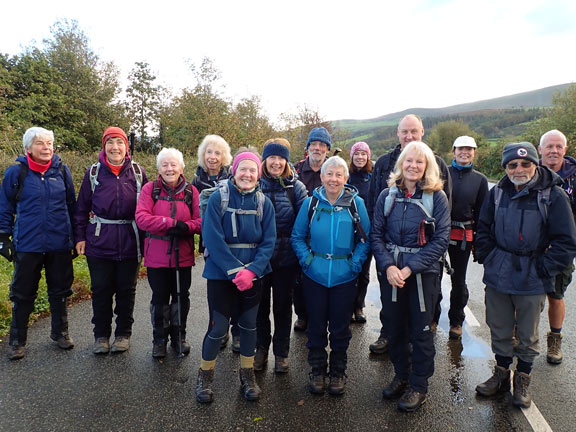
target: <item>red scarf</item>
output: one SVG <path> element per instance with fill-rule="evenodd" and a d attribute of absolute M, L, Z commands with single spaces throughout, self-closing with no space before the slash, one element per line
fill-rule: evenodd
<path fill-rule="evenodd" d="M 36 162 L 31 158 L 29 153 L 26 153 L 29 168 L 33 171 L 43 174 L 50 168 L 52 160 L 51 160 L 46 164 L 41 164 Z"/>
<path fill-rule="evenodd" d="M 121 170 L 124 164 L 123 163 L 120 165 L 114 165 L 109 162 L 107 158 L 105 158 L 106 163 L 114 175 L 119 176 Z"/>

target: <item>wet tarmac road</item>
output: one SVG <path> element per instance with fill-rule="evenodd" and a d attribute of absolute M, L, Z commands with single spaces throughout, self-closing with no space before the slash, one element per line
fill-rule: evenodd
<path fill-rule="evenodd" d="M 192 345 L 191 355 L 180 360 L 171 351 L 163 362 L 151 358 L 151 328 L 148 309 L 150 292 L 146 279 L 139 282 L 132 348 L 125 354 L 96 357 L 91 352 L 92 334 L 90 301 L 76 306 L 71 309 L 71 331 L 77 346 L 69 352 L 61 351 L 49 341 L 49 320 L 43 319 L 31 327 L 27 355 L 23 360 L 11 362 L 6 359 L 7 345 L 5 340 L 0 346 L 0 431 L 105 431 L 182 430 L 205 431 L 357 431 L 378 430 L 401 431 L 523 431 L 540 430 L 571 431 L 575 429 L 576 378 L 572 371 L 576 370 L 576 335 L 572 311 L 576 311 L 572 285 L 567 294 L 568 315 L 564 327 L 564 362 L 558 366 L 548 365 L 543 354 L 535 362 L 531 387 L 535 405 L 524 412 L 511 406 L 509 393 L 494 399 L 478 398 L 473 391 L 476 385 L 490 376 L 494 363 L 489 344 L 489 334 L 484 321 L 483 290 L 480 265 L 472 264 L 468 277 L 471 294 L 469 307 L 476 320 L 469 314 L 462 343 L 448 340 L 447 301 L 449 294 L 449 278 L 445 275 L 443 282 L 444 295 L 443 312 L 435 341 L 437 350 L 435 375 L 431 379 L 427 403 L 417 412 L 409 414 L 398 412 L 395 403 L 381 399 L 381 390 L 394 376 L 387 355 L 369 355 L 368 345 L 376 339 L 379 331 L 379 292 L 374 272 L 367 299 L 368 324 L 352 324 L 353 336 L 349 349 L 348 382 L 345 395 L 339 397 L 311 395 L 306 389 L 308 369 L 306 362 L 305 334 L 293 333 L 290 357 L 290 372 L 285 375 L 274 375 L 272 352 L 269 367 L 256 375 L 263 391 L 263 399 L 255 404 L 244 401 L 238 390 L 238 356 L 227 347 L 218 358 L 214 382 L 215 402 L 208 406 L 195 403 L 194 385 L 200 358 L 201 344 L 207 324 L 205 282 L 201 277 L 202 259 L 193 271 L 192 309 L 189 319 L 189 341 Z M 541 340 L 548 328 L 546 311 L 540 326 Z M 537 423 L 540 412 L 547 423 Z"/>

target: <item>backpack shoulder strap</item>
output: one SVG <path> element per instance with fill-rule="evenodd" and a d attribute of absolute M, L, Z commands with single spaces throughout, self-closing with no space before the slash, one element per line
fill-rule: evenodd
<path fill-rule="evenodd" d="M 497 185 L 495 186 L 494 187 L 494 222 L 496 219 L 496 217 L 498 209 L 500 205 L 501 200 L 503 191 L 501 187 Z"/>
<path fill-rule="evenodd" d="M 184 200 L 186 204 L 189 207 L 191 218 L 193 214 L 193 192 L 192 187 L 194 186 L 190 183 L 187 183 L 185 187 L 185 195 Z"/>
<path fill-rule="evenodd" d="M 153 181 L 152 197 L 154 205 L 155 204 L 159 198 L 161 190 L 160 184 L 158 180 L 157 179 Z"/>
<path fill-rule="evenodd" d="M 311 222 L 313 217 L 315 214 L 317 209 L 318 199 L 316 196 L 312 195 L 312 196 L 309 202 L 308 209 L 308 217 L 309 227 L 311 226 Z"/>
<path fill-rule="evenodd" d="M 350 205 L 347 210 L 349 211 L 355 228 L 355 232 L 358 236 L 360 242 L 364 243 L 369 239 L 362 225 L 359 213 L 358 212 L 356 203 L 354 197 L 353 197 L 351 201 Z"/>
<path fill-rule="evenodd" d="M 135 176 L 137 191 L 137 197 L 136 201 L 138 201 L 142 186 L 143 180 L 143 176 L 141 167 L 136 162 L 132 161 L 131 160 L 131 165 L 133 172 Z"/>
<path fill-rule="evenodd" d="M 551 203 L 550 201 L 551 187 L 548 187 L 538 191 L 538 208 L 541 215 L 544 221 L 547 222 L 548 218 L 548 208 Z"/>
<path fill-rule="evenodd" d="M 100 162 L 96 162 L 98 163 L 94 163 L 91 167 L 90 170 L 89 179 L 90 177 L 91 189 L 93 195 L 94 193 L 95 189 L 99 184 L 98 180 L 97 180 L 100 167 Z"/>
<path fill-rule="evenodd" d="M 264 205 L 265 201 L 265 197 L 264 193 L 260 190 L 256 190 L 257 202 L 257 213 L 260 220 L 261 222 L 263 218 Z"/>
<path fill-rule="evenodd" d="M 432 218 L 434 213 L 434 208 L 433 193 L 429 192 L 423 192 L 422 197 L 422 203 L 424 207 L 428 214 L 426 215 L 430 218 Z"/>
<path fill-rule="evenodd" d="M 229 186 L 227 180 L 223 181 L 220 181 L 217 186 L 220 192 L 221 208 L 221 215 L 223 216 L 226 212 L 228 208 L 230 192 L 229 191 Z"/>
<path fill-rule="evenodd" d="M 23 184 L 28 174 L 28 166 L 20 161 L 20 169 L 19 174 L 17 179 L 16 192 L 14 196 L 14 200 L 16 204 L 20 199 L 23 187 Z"/>
<path fill-rule="evenodd" d="M 389 216 L 391 212 L 396 198 L 399 193 L 399 190 L 397 186 L 394 186 L 390 187 L 389 192 L 386 198 L 385 197 L 384 210 L 384 216 L 387 217 Z"/>

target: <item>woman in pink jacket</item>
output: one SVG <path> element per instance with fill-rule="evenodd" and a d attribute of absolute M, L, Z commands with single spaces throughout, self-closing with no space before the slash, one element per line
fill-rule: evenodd
<path fill-rule="evenodd" d="M 184 162 L 182 152 L 173 148 L 166 148 L 161 150 L 157 157 L 158 179 L 145 185 L 142 189 L 136 211 L 136 220 L 138 227 L 146 232 L 144 251 L 149 283 L 152 290 L 152 296 L 150 308 L 153 328 L 153 346 L 152 357 L 157 358 L 165 358 L 168 339 L 170 336 L 172 348 L 177 352 L 188 355 L 191 346 L 185 341 L 185 331 L 188 312 L 190 307 L 189 292 L 191 281 L 191 268 L 194 264 L 194 234 L 201 234 L 201 221 L 199 207 L 199 195 L 197 189 L 186 181 L 183 175 Z M 179 300 L 177 293 L 179 288 L 180 294 Z M 179 287 L 177 281 L 177 274 L 179 281 Z"/>

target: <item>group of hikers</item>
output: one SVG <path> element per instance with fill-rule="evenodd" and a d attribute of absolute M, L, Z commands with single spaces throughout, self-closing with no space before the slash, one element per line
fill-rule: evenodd
<path fill-rule="evenodd" d="M 28 323 L 44 268 L 51 313 L 51 338 L 63 350 L 75 347 L 68 328 L 67 299 L 72 293 L 73 259 L 78 253 L 86 256 L 91 280 L 94 337 L 93 354 L 123 353 L 130 348 L 137 278 L 143 257 L 152 294 L 150 305 L 154 359 L 166 357 L 168 342 L 176 355 L 189 355 L 191 348 L 186 339 L 186 324 L 190 306 L 191 267 L 195 265 L 195 235 L 200 235 L 199 251 L 203 256 L 210 324 L 203 340 L 195 396 L 200 403 L 212 403 L 214 370 L 219 351 L 232 336 L 232 349 L 240 353 L 240 390 L 246 400 L 257 401 L 262 395 L 254 372 L 264 369 L 272 345 L 275 373 L 288 373 L 293 304 L 297 318 L 293 330 L 306 331 L 309 369 L 308 390 L 315 394 L 343 395 L 346 384 L 347 352 L 351 336 L 350 321 L 367 322 L 363 309 L 373 256 L 381 292 L 381 333 L 369 349 L 373 354 L 389 353 L 395 376 L 382 392 L 384 399 L 397 400 L 398 409 L 413 412 L 426 401 L 429 378 L 434 374 L 434 336 L 440 315 L 441 279 L 445 267 L 451 268 L 450 339 L 461 339 L 468 296 L 466 274 L 470 255 L 484 267 L 486 318 L 496 363 L 493 375 L 475 388 L 480 395 L 490 396 L 513 389 L 513 405 L 530 407 L 529 386 L 534 358 L 539 354 L 538 323 L 547 297 L 549 302 L 548 362 L 561 363 L 562 326 L 565 313 L 563 295 L 571 279 L 576 252 L 575 197 L 576 160 L 566 155 L 567 139 L 559 130 L 544 133 L 537 148 L 526 142 L 506 144 L 500 161 L 506 175 L 489 191 L 487 178 L 473 168 L 477 145 L 473 137 L 461 136 L 453 142 L 453 160 L 450 167 L 422 141 L 425 132 L 420 117 L 410 113 L 398 123 L 399 144 L 372 164 L 370 145 L 359 141 L 351 147 L 350 162 L 331 154 L 331 135 L 324 127 L 312 128 L 306 143 L 307 158 L 292 166 L 288 140 L 274 137 L 263 144 L 261 157 L 254 148 L 239 148 L 233 158 L 229 144 L 220 135 L 207 135 L 198 148 L 198 168 L 191 183 L 182 175 L 186 163 L 180 150 L 165 147 L 157 155 L 158 176 L 149 182 L 144 169 L 132 160 L 126 133 L 116 126 L 105 129 L 98 161 L 86 170 L 77 199 L 69 169 L 54 152 L 54 132 L 38 127 L 29 128 L 23 136 L 24 155 L 5 171 L 0 191 L 0 254 L 15 264 L 9 299 L 13 302 L 8 358 L 15 361 L 25 356 Z M 517 357 L 513 380 L 509 368 Z"/>

